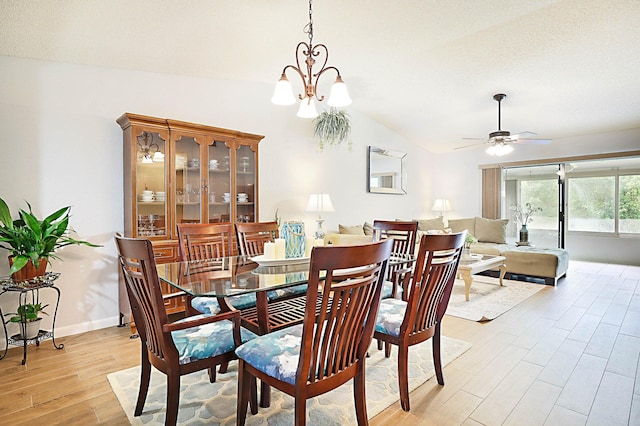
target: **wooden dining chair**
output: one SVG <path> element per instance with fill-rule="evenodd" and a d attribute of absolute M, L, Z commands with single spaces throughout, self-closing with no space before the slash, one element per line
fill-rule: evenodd
<path fill-rule="evenodd" d="M 426 235 L 422 236 L 416 262 L 412 272 L 410 267 L 399 272 L 402 281 L 408 283 L 405 300 L 390 298 L 382 300 L 376 322 L 374 338 L 385 343 L 385 356 L 389 358 L 392 344 L 398 346 L 398 375 L 401 407 L 405 411 L 410 411 L 408 383 L 408 350 L 410 346 L 416 345 L 432 337 L 433 360 L 438 384 L 444 385 L 440 350 L 441 344 L 441 322 L 448 305 L 466 235 L 466 231 L 457 234 L 435 235 Z"/>
<path fill-rule="evenodd" d="M 210 373 L 218 364 L 235 359 L 235 347 L 257 336 L 240 326 L 240 317 L 238 312 L 229 312 L 216 315 L 202 315 L 190 317 L 171 323 L 165 311 L 161 289 L 158 277 L 152 244 L 148 239 L 126 238 L 115 236 L 119 259 L 130 304 L 142 345 L 140 386 L 134 415 L 138 416 L 142 414 L 148 390 L 152 365 L 167 376 L 167 392 L 165 425 L 176 425 L 179 404 L 180 376 L 208 368 Z M 255 383 L 250 383 L 251 411 L 257 413 L 257 394 Z"/>
<path fill-rule="evenodd" d="M 279 237 L 278 222 L 269 222 L 239 223 L 235 223 L 239 250 L 242 255 L 253 257 L 264 254 L 264 246 L 266 242 L 273 242 Z M 300 285 L 267 291 L 267 296 L 270 301 L 279 299 L 304 296 L 306 294 L 307 284 Z"/>
<path fill-rule="evenodd" d="M 252 257 L 264 254 L 264 246 L 266 242 L 274 242 L 279 236 L 278 222 L 257 222 L 251 223 L 243 222 L 239 222 L 235 224 L 239 250 L 242 255 Z"/>
<path fill-rule="evenodd" d="M 304 425 L 306 421 L 306 400 L 327 392 L 353 379 L 356 414 L 359 425 L 368 425 L 365 390 L 365 363 L 367 350 L 371 342 L 385 274 L 393 243 L 389 240 L 360 246 L 330 246 L 314 248 L 311 258 L 304 322 L 257 338 L 239 347 L 236 351 L 239 361 L 237 412 L 237 425 L 244 425 L 253 382 L 255 377 L 295 398 L 295 425 Z"/>
<path fill-rule="evenodd" d="M 373 227 L 373 241 L 377 241 L 390 238 L 394 241 L 392 253 L 399 257 L 405 257 L 412 263 L 415 250 L 415 246 L 418 230 L 418 221 L 396 221 L 374 220 Z M 397 272 L 399 270 L 407 267 L 407 263 L 399 262 L 395 262 L 387 269 L 387 281 L 383 289 L 382 298 L 397 297 L 400 291 Z"/>
<path fill-rule="evenodd" d="M 186 224 L 177 224 L 180 257 L 182 261 L 192 261 L 217 259 L 230 256 L 233 251 L 233 241 L 234 229 L 232 223 L 220 223 Z M 216 314 L 221 312 L 220 302 L 214 297 L 195 297 L 188 299 L 185 307 L 188 314 L 201 313 Z M 244 309 L 256 306 L 256 297 L 254 293 L 250 293 L 228 297 L 227 302 L 237 309 Z"/>
<path fill-rule="evenodd" d="M 233 236 L 233 227 L 231 223 L 182 223 L 177 225 L 179 245 L 179 251 L 181 259 L 194 260 L 212 259 L 232 256 L 234 243 Z"/>

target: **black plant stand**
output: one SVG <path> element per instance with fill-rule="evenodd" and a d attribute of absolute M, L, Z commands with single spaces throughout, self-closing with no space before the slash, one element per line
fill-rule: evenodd
<path fill-rule="evenodd" d="M 51 338 L 53 344 L 56 349 L 62 349 L 64 344 L 56 345 L 54 331 L 57 312 L 60 299 L 60 290 L 54 285 L 54 281 L 60 276 L 61 273 L 47 272 L 44 276 L 21 282 L 14 282 L 11 277 L 1 277 L 0 280 L 0 298 L 4 294 L 10 292 L 19 292 L 19 305 L 24 305 L 28 303 L 39 304 L 39 293 L 41 289 L 49 288 L 56 291 L 57 297 L 51 331 L 39 330 L 38 335 L 34 338 L 30 339 L 26 338 L 26 323 L 20 323 L 21 333 L 8 337 L 6 324 L 10 321 L 4 321 L 4 316 L 0 306 L 0 318 L 2 318 L 5 340 L 5 346 L 4 353 L 0 356 L 0 360 L 6 356 L 10 345 L 23 345 L 23 356 L 22 365 L 26 364 L 27 352 L 27 345 L 35 343 L 38 347 L 41 341 Z"/>

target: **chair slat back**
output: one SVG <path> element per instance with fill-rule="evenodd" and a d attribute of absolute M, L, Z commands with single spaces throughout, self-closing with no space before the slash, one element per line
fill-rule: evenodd
<path fill-rule="evenodd" d="M 182 223 L 177 225 L 180 257 L 184 261 L 214 259 L 231 256 L 233 251 L 233 228 L 231 223 L 214 223 L 194 224 Z"/>
<path fill-rule="evenodd" d="M 304 323 L 303 323 L 302 346 L 297 373 L 297 382 L 308 383 L 318 382 L 344 372 L 363 359 L 372 340 L 376 317 L 378 312 L 385 271 L 393 244 L 391 240 L 359 246 L 338 246 L 316 247 L 312 253 Z M 316 312 L 317 300 L 321 298 L 321 308 Z"/>
<path fill-rule="evenodd" d="M 135 323 L 140 337 L 144 342 L 151 353 L 161 359 L 175 357 L 177 363 L 178 354 L 171 338 L 168 334 L 162 332 L 163 327 L 168 321 L 158 277 L 152 243 L 146 239 L 127 238 L 116 236 L 116 243 L 119 254 L 119 260 L 123 274 Z"/>
<path fill-rule="evenodd" d="M 392 252 L 393 254 L 403 256 L 409 256 L 414 254 L 418 228 L 418 222 L 412 221 L 393 221 L 375 220 L 373 224 L 373 241 L 378 241 L 386 239 L 393 239 L 394 242 Z M 391 281 L 393 273 L 399 269 L 406 267 L 406 264 L 398 263 L 389 267 L 387 273 L 387 278 Z"/>
<path fill-rule="evenodd" d="M 457 234 L 437 235 L 424 235 L 421 240 L 417 259 L 409 291 L 407 309 L 401 331 L 409 329 L 411 334 L 419 333 L 432 328 L 444 316 L 455 280 L 462 250 L 466 235 L 466 231 Z"/>
<path fill-rule="evenodd" d="M 267 242 L 272 242 L 279 237 L 278 222 L 265 222 L 245 223 L 238 222 L 236 225 L 237 236 L 239 249 L 241 254 L 247 256 L 256 256 L 264 254 L 264 244 Z"/>

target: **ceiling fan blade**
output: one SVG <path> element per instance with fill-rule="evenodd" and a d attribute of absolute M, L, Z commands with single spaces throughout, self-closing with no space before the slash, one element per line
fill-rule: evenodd
<path fill-rule="evenodd" d="M 483 143 L 477 144 L 467 145 L 454 148 L 454 150 L 465 149 L 469 148 L 480 147 L 484 145 L 485 145 L 484 141 Z M 464 138 L 467 139 L 472 139 L 470 138 Z"/>
<path fill-rule="evenodd" d="M 548 144 L 552 142 L 552 140 L 550 139 L 526 139 L 518 138 L 517 140 L 513 141 L 514 143 L 523 144 Z"/>
<path fill-rule="evenodd" d="M 464 140 L 479 140 L 486 141 L 486 138 L 461 138 Z"/>
<path fill-rule="evenodd" d="M 537 136 L 537 133 L 528 131 L 523 131 L 525 132 L 521 132 L 511 135 L 511 138 L 518 139 L 525 138 L 529 138 L 533 136 Z"/>

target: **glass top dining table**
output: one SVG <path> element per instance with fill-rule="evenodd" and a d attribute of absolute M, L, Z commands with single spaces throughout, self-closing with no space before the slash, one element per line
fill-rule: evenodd
<path fill-rule="evenodd" d="M 297 259 L 285 259 L 280 262 L 274 261 L 261 265 L 247 256 L 234 256 L 209 260 L 172 262 L 157 265 L 158 277 L 171 286 L 191 296 L 197 297 L 204 296 L 224 298 L 230 296 L 249 293 L 263 293 L 267 290 L 274 290 L 307 283 L 309 276 L 309 260 Z M 416 259 L 412 256 L 392 254 L 389 265 L 410 264 Z"/>
<path fill-rule="evenodd" d="M 160 280 L 192 297 L 216 297 L 223 311 L 235 309 L 226 301 L 228 296 L 252 293 L 256 294 L 256 306 L 239 311 L 244 326 L 258 334 L 263 335 L 280 328 L 302 322 L 305 311 L 306 298 L 302 296 L 279 300 L 269 301 L 267 296 L 268 290 L 275 290 L 308 283 L 310 265 L 309 260 L 295 259 L 286 259 L 280 262 L 271 262 L 261 265 L 247 256 L 234 256 L 209 260 L 176 262 L 157 265 L 158 276 Z M 411 255 L 392 255 L 388 265 L 412 264 L 416 259 Z M 267 386 L 263 384 L 260 405 L 264 407 L 270 406 L 270 393 Z"/>
<path fill-rule="evenodd" d="M 192 296 L 226 297 L 239 294 L 256 293 L 307 283 L 309 274 L 309 261 L 284 259 L 281 263 L 272 262 L 267 266 L 261 265 L 246 256 L 234 256 L 210 260 L 175 262 L 157 265 L 158 277 L 171 286 Z"/>

